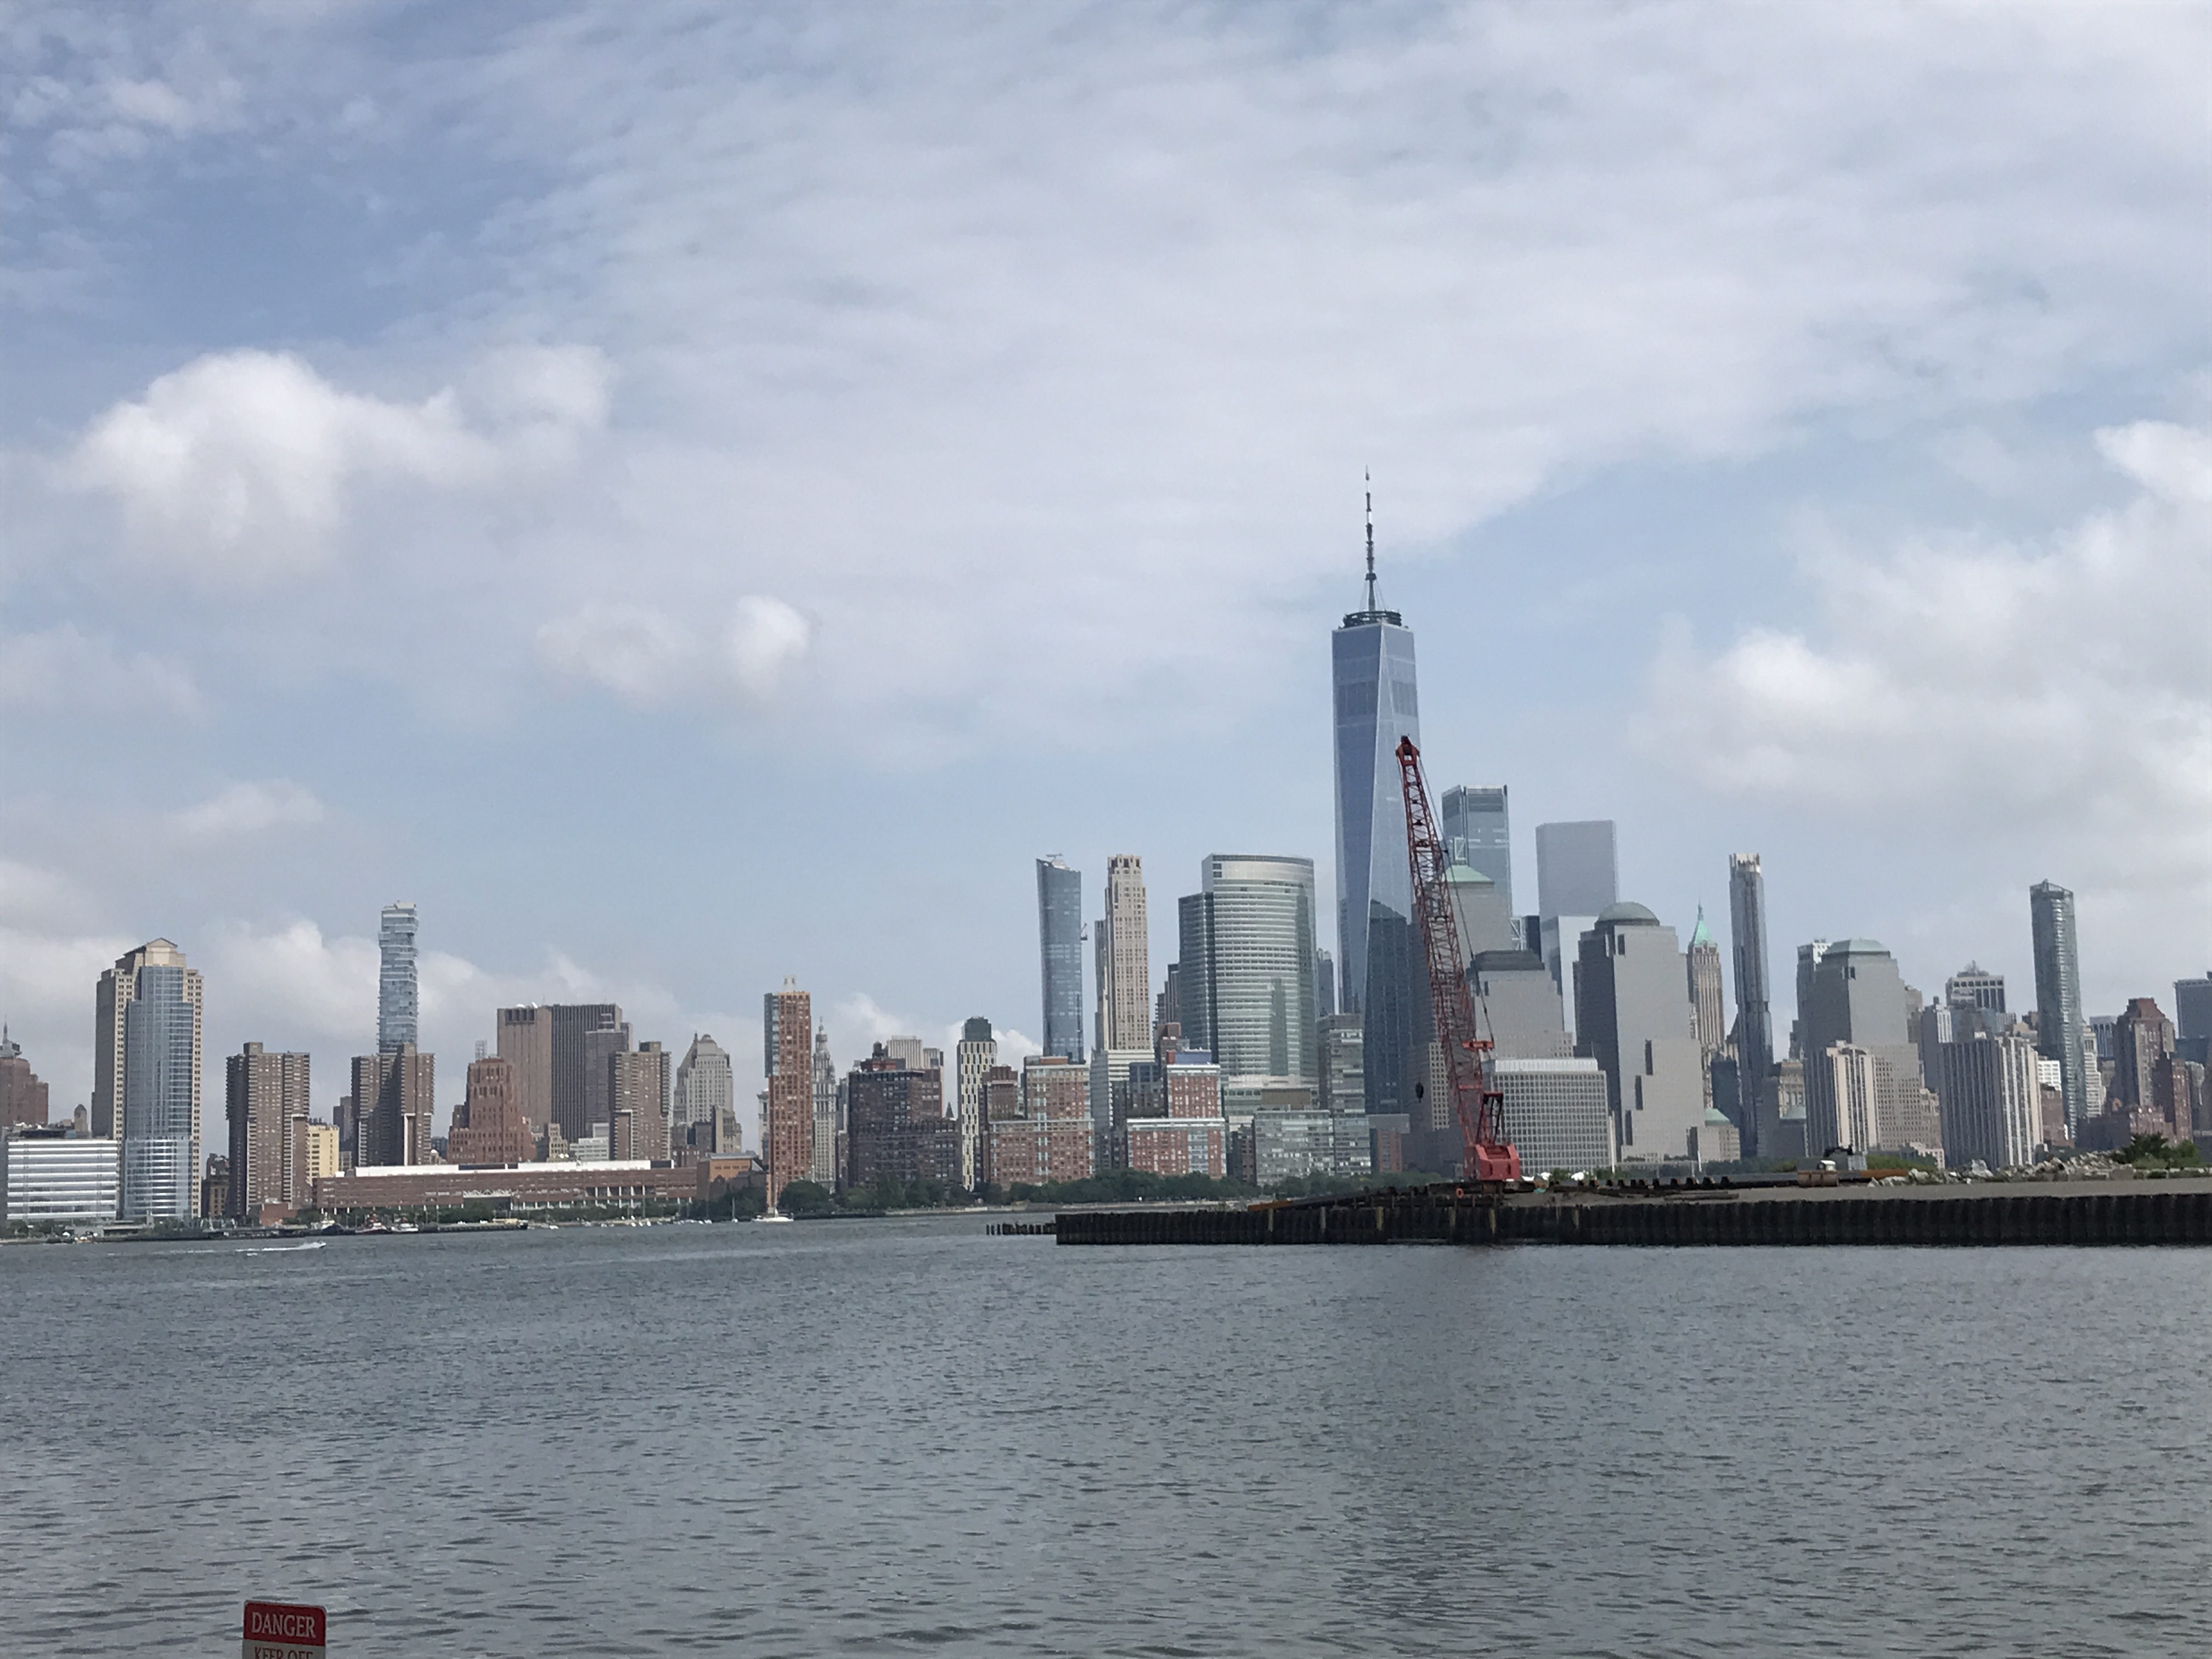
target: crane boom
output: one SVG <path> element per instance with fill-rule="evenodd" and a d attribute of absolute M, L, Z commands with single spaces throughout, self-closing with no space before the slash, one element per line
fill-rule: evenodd
<path fill-rule="evenodd" d="M 1437 1039 L 1445 1058 L 1452 1102 L 1463 1140 L 1462 1177 L 1482 1182 L 1518 1182 L 1522 1176 L 1517 1150 L 1504 1136 L 1499 1112 L 1503 1095 L 1493 1085 L 1487 1057 L 1493 1045 L 1479 1033 L 1457 927 L 1446 888 L 1443 847 L 1429 802 L 1416 745 L 1405 737 L 1395 750 L 1401 769 L 1414 908 L 1427 964 Z"/>

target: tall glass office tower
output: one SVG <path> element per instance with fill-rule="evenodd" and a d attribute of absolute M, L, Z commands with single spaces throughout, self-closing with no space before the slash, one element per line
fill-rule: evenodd
<path fill-rule="evenodd" d="M 137 969 L 135 992 L 125 1013 L 122 1217 L 127 1219 L 189 1218 L 195 1212 L 196 1126 L 199 1067 L 200 1011 L 187 969 L 179 963 L 143 966 Z"/>
<path fill-rule="evenodd" d="M 1041 945 L 1042 1042 L 1045 1052 L 1081 1065 L 1085 1058 L 1083 1026 L 1081 874 L 1056 856 L 1036 860 Z"/>
<path fill-rule="evenodd" d="M 2040 1056 L 2058 1061 L 2063 1106 L 2069 1133 L 2079 1135 L 2088 1114 L 2089 1089 L 2081 1036 L 2083 1024 L 2073 892 L 2046 880 L 2030 888 L 2033 949 L 2038 1006 L 2037 1041 Z"/>
<path fill-rule="evenodd" d="M 403 1045 L 419 1045 L 416 960 L 417 909 L 412 902 L 388 904 L 381 912 L 380 935 L 380 961 L 379 988 L 378 1048 L 380 1054 L 398 1053 Z"/>
<path fill-rule="evenodd" d="M 1182 899 L 1179 908 L 1179 994 L 1185 1043 L 1210 1051 L 1221 1071 L 1225 1099 L 1238 1088 L 1313 1086 L 1319 1057 L 1315 1014 L 1314 866 L 1304 858 L 1215 854 L 1201 864 L 1201 892 Z"/>
<path fill-rule="evenodd" d="M 1344 1011 L 1359 1015 L 1364 1027 L 1365 1084 L 1370 1113 L 1409 1112 L 1414 1081 L 1425 1079 L 1432 1020 L 1425 963 L 1411 923 L 1413 908 L 1402 795 L 1395 750 L 1401 738 L 1419 743 L 1413 635 L 1399 613 L 1380 608 L 1376 599 L 1370 493 L 1367 531 L 1367 607 L 1346 615 L 1332 637 L 1334 723 L 1339 982 Z"/>

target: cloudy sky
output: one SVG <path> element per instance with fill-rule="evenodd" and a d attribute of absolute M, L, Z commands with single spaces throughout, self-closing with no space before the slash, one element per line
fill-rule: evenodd
<path fill-rule="evenodd" d="M 1357 599 L 1362 469 L 1373 469 L 1385 597 L 1418 631 L 1431 777 L 1510 785 L 1525 908 L 1539 821 L 1617 818 L 1626 890 L 1686 931 L 1699 903 L 1724 913 L 1727 854 L 1765 854 L 1779 978 L 1799 939 L 1871 933 L 1926 988 L 1973 957 L 2032 997 L 2026 888 L 2048 877 L 2077 890 L 2088 1002 L 2106 1012 L 2212 963 L 2212 420 L 2204 8 L 2151 5 L 454 6 L 12 6 L 0 30 L 0 1010 L 64 1109 L 88 1091 L 94 979 L 123 948 L 167 934 L 206 973 L 210 1067 L 246 1038 L 314 1051 L 322 1104 L 373 1033 L 375 913 L 394 897 L 422 906 L 426 1017 L 447 1104 L 497 1003 L 611 996 L 672 1047 L 703 1029 L 750 1055 L 760 993 L 797 975 L 848 1060 L 871 1037 L 983 1015 L 1038 1030 L 1033 858 L 1061 852 L 1096 879 L 1109 851 L 1146 859 L 1163 970 L 1176 898 L 1212 850 L 1310 854 L 1331 896 L 1327 633 Z"/>

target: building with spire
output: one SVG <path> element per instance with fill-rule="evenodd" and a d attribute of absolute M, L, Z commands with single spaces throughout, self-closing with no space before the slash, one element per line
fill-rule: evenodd
<path fill-rule="evenodd" d="M 1339 995 L 1345 1012 L 1358 1015 L 1363 1024 L 1364 1085 L 1370 1113 L 1395 1114 L 1412 1111 L 1416 1085 L 1425 1083 L 1433 1024 L 1424 959 L 1415 931 L 1397 746 L 1402 738 L 1420 744 L 1413 635 L 1400 615 L 1378 603 L 1371 489 L 1367 492 L 1365 607 L 1346 615 L 1332 637 Z"/>
<path fill-rule="evenodd" d="M 49 1085 L 39 1079 L 27 1061 L 23 1058 L 20 1046 L 9 1036 L 4 1027 L 0 1027 L 0 1135 L 15 1124 L 42 1126 L 49 1120 Z"/>

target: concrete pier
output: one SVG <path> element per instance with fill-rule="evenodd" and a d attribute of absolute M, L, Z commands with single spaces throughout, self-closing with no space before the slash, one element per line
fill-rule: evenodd
<path fill-rule="evenodd" d="M 1672 1188 L 1480 1194 L 1445 1188 L 1398 1189 L 1239 1209 L 1151 1209 L 1062 1212 L 1055 1218 L 1054 1236 L 1061 1245 L 1467 1244 L 1516 1243 L 1599 1245 L 2133 1245 L 2212 1243 L 2212 1179 L 1947 1185 L 1856 1184 L 1829 1188 L 1686 1184 Z"/>

